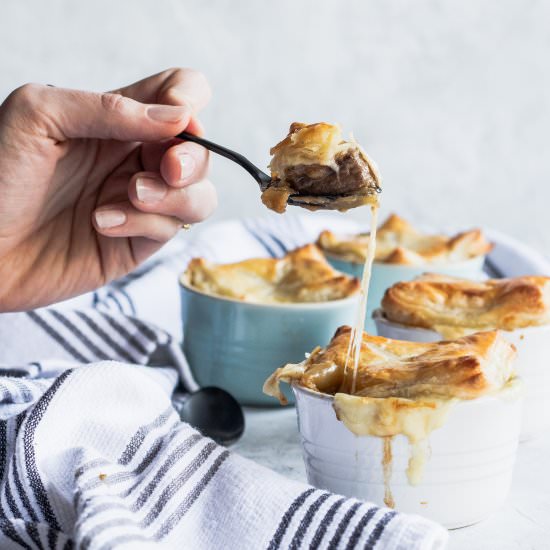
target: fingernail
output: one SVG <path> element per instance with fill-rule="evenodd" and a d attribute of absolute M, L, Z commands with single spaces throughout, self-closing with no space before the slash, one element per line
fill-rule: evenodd
<path fill-rule="evenodd" d="M 187 153 L 179 154 L 180 172 L 180 181 L 189 178 L 193 173 L 195 169 L 195 161 L 193 157 Z"/>
<path fill-rule="evenodd" d="M 102 229 L 106 229 L 114 227 L 119 226 L 125 223 L 127 219 L 126 213 L 120 210 L 113 209 L 111 210 L 104 210 L 96 211 L 94 215 L 97 226 Z"/>
<path fill-rule="evenodd" d="M 152 178 L 139 177 L 136 182 L 136 192 L 138 200 L 145 203 L 152 203 L 160 201 L 166 194 L 167 190 L 165 184 Z"/>
<path fill-rule="evenodd" d="M 153 120 L 160 122 L 179 122 L 188 112 L 188 108 L 185 106 L 155 105 L 154 105 L 147 108 L 147 115 Z"/>

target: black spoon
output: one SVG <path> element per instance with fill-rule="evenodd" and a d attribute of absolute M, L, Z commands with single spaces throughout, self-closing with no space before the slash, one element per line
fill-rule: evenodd
<path fill-rule="evenodd" d="M 238 164 L 248 172 L 257 182 L 262 192 L 271 184 L 272 180 L 271 176 L 261 170 L 245 157 L 241 154 L 205 139 L 186 132 L 182 132 L 175 137 L 183 140 L 197 143 L 209 150 L 233 161 Z M 310 202 L 306 198 L 302 198 L 298 195 L 293 195 L 288 198 L 287 203 L 294 206 L 312 206 L 319 207 L 319 204 Z M 325 198 L 329 200 L 335 200 L 337 197 L 328 194 Z"/>
<path fill-rule="evenodd" d="M 172 402 L 182 421 L 187 422 L 202 433 L 220 444 L 227 445 L 234 443 L 242 436 L 245 426 L 244 416 L 241 406 L 231 394 L 220 388 L 212 386 L 201 388 L 195 380 L 190 370 L 186 359 L 177 342 L 170 345 L 170 352 L 178 369 L 180 382 L 172 397 Z"/>

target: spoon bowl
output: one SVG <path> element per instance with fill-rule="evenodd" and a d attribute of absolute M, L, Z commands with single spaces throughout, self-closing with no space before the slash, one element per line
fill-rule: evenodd
<path fill-rule="evenodd" d="M 182 421 L 189 423 L 203 434 L 211 438 L 218 443 L 224 445 L 229 445 L 237 441 L 244 432 L 245 422 L 242 408 L 232 395 L 220 388 L 211 386 L 189 393 L 181 393 L 177 391 L 172 398 L 172 402 Z"/>

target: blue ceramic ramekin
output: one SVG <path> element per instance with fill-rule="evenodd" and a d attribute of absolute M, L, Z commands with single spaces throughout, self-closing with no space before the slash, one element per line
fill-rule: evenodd
<path fill-rule="evenodd" d="M 338 326 L 354 323 L 358 303 L 358 295 L 343 299 L 325 302 L 281 304 L 263 304 L 249 303 L 202 293 L 188 286 L 182 277 L 180 284 L 182 303 L 182 317 L 184 329 L 183 350 L 195 378 L 201 386 L 215 385 L 229 391 L 241 404 L 259 406 L 278 406 L 273 399 L 262 392 L 263 384 L 276 368 L 286 363 L 303 361 L 306 352 L 328 344 Z M 291 391 L 286 394 L 290 402 L 295 402 Z"/>

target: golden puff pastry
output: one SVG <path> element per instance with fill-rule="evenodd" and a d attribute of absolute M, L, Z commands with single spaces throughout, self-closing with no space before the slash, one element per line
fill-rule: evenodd
<path fill-rule="evenodd" d="M 397 283 L 387 290 L 382 302 L 382 310 L 387 319 L 397 323 L 436 330 L 445 338 L 449 338 L 482 330 L 511 330 L 550 323 L 550 277 L 538 276 L 526 276 L 503 279 L 492 279 L 480 282 L 467 280 L 436 274 L 426 274 L 412 281 Z"/>
<path fill-rule="evenodd" d="M 281 303 L 322 302 L 346 298 L 358 293 L 360 286 L 359 280 L 341 273 L 332 268 L 316 245 L 310 244 L 294 250 L 281 259 L 263 258 L 245 260 L 237 263 L 218 265 L 201 258 L 193 258 L 181 279 L 185 285 L 205 293 L 248 302 L 268 304 Z"/>
<path fill-rule="evenodd" d="M 393 264 L 412 265 L 435 264 L 458 262 L 486 254 L 491 250 L 492 246 L 485 238 L 482 232 L 478 229 L 463 232 L 451 237 L 443 235 L 422 233 L 404 219 L 393 213 L 377 230 L 375 261 Z M 330 231 L 323 231 L 319 236 L 317 244 L 328 255 L 341 260 L 362 264 L 365 260 L 369 235 L 365 234 L 338 236 Z"/>
<path fill-rule="evenodd" d="M 351 333 L 351 327 L 339 327 L 327 348 L 316 348 L 306 360 L 298 364 L 289 364 L 277 369 L 265 383 L 263 392 L 278 398 L 284 404 L 285 399 L 279 388 L 280 381 L 293 382 L 315 391 L 330 395 L 343 394 L 369 398 L 400 398 L 408 400 L 439 399 L 471 399 L 500 390 L 512 377 L 512 363 L 516 353 L 515 348 L 497 331 L 481 332 L 452 341 L 429 343 L 416 343 L 389 339 L 363 333 L 361 352 L 354 393 L 351 392 L 353 373 L 353 362 L 350 358 L 346 367 Z"/>
<path fill-rule="evenodd" d="M 272 183 L 263 191 L 262 200 L 267 207 L 278 212 L 284 212 L 287 204 L 294 204 L 311 210 L 324 209 L 331 209 L 343 211 L 366 204 L 377 204 L 377 194 L 380 190 L 381 178 L 374 163 L 356 142 L 343 140 L 341 130 L 339 126 L 322 122 L 314 124 L 293 123 L 286 138 L 271 149 L 272 159 L 270 165 Z"/>

